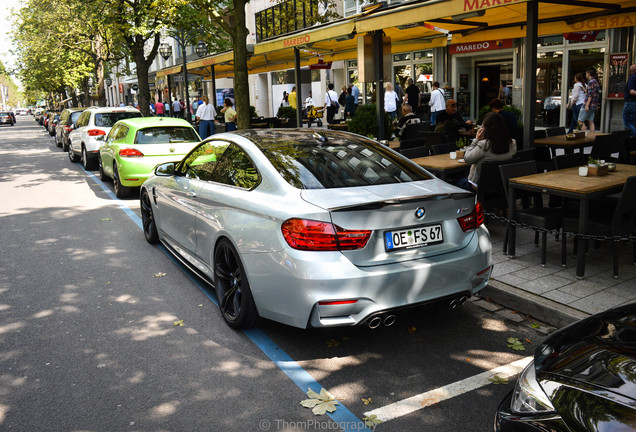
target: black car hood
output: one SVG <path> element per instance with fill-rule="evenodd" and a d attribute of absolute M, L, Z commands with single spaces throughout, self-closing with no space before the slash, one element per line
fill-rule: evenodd
<path fill-rule="evenodd" d="M 563 378 L 568 381 L 572 380 L 601 389 L 616 393 L 636 401 L 636 302 L 629 305 L 618 307 L 575 323 L 556 332 L 547 338 L 535 352 L 535 365 L 538 376 L 552 375 L 552 379 Z"/>

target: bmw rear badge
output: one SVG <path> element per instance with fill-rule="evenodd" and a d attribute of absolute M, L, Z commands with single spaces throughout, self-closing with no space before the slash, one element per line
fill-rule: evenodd
<path fill-rule="evenodd" d="M 425 213 L 425 209 L 422 207 L 418 207 L 415 212 L 415 216 L 418 218 L 422 218 L 423 217 Z"/>

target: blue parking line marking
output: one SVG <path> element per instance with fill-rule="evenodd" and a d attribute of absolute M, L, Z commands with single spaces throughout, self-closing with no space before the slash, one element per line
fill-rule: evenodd
<path fill-rule="evenodd" d="M 248 329 L 241 331 L 296 384 L 305 395 L 309 388 L 319 394 L 322 387 L 315 379 L 287 354 L 260 329 Z M 339 401 L 338 409 L 333 413 L 327 413 L 330 419 L 336 423 L 343 432 L 357 432 L 361 431 L 372 432 L 369 428 Z M 80 166 L 83 171 L 93 179 L 110 198 L 114 200 L 123 211 L 143 231 L 142 219 L 111 191 L 97 176 Z M 219 306 L 215 294 L 209 290 L 180 262 L 162 245 L 158 245 L 162 251 L 217 307 Z"/>

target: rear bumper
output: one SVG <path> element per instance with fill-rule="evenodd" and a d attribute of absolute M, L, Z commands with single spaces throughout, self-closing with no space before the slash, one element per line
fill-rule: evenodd
<path fill-rule="evenodd" d="M 168 162 L 180 161 L 186 154 L 174 154 L 176 155 L 166 156 L 131 158 L 118 158 L 117 163 L 121 184 L 127 187 L 139 187 L 148 179 L 157 165 Z"/>
<path fill-rule="evenodd" d="M 486 286 L 492 270 L 491 245 L 488 231 L 483 226 L 473 233 L 471 240 L 465 248 L 454 252 L 411 261 L 368 267 L 356 267 L 339 252 L 306 252 L 288 249 L 276 253 L 243 255 L 245 266 L 259 314 L 263 317 L 300 328 L 357 325 L 363 324 L 376 315 L 394 311 L 460 295 L 473 295 Z M 325 305 L 318 302 L 331 302 L 344 300 L 356 300 L 349 304 Z M 278 272 L 272 272 L 272 268 L 280 268 Z"/>
<path fill-rule="evenodd" d="M 553 432 L 571 432 L 570 428 L 565 424 L 561 417 L 553 413 L 546 415 L 524 416 L 518 414 L 512 413 L 510 407 L 511 403 L 512 391 L 501 402 L 496 414 L 493 429 L 496 432 L 544 432 L 548 431 Z"/>

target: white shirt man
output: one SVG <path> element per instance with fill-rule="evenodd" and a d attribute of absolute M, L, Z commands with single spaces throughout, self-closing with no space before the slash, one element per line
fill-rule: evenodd
<path fill-rule="evenodd" d="M 205 102 L 197 107 L 196 117 L 200 119 L 201 120 L 214 120 L 215 117 L 217 113 L 216 112 L 215 107 L 211 104 L 206 104 Z"/>
<path fill-rule="evenodd" d="M 428 104 L 430 106 L 431 116 L 431 125 L 435 125 L 438 112 L 444 111 L 446 108 L 446 102 L 444 97 L 444 93 L 439 87 L 439 82 L 435 81 L 432 86 L 433 90 L 431 94 L 430 100 Z"/>

